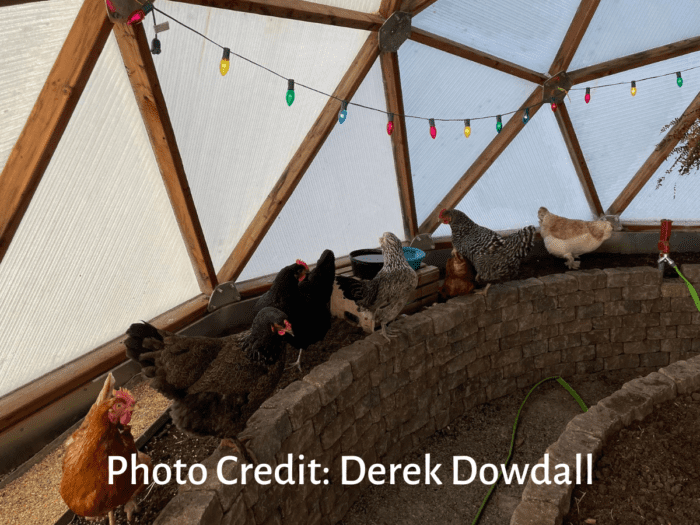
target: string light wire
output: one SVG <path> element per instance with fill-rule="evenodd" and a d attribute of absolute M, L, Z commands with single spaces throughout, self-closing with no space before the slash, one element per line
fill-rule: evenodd
<path fill-rule="evenodd" d="M 157 11 L 174 22 L 189 30 L 222 49 L 226 48 L 200 32 L 154 6 L 153 11 Z M 542 101 L 528 106 L 524 106 L 512 111 L 486 116 L 478 117 L 470 117 L 470 120 L 485 120 L 514 114 L 520 111 L 529 110 L 542 105 L 546 102 Z M 289 81 L 289 79 L 273 70 L 248 58 L 231 51 L 230 54 L 267 71 L 285 80 Z M 325 96 L 329 98 L 337 100 L 342 103 L 343 99 L 295 81 L 295 86 L 301 87 Z M 347 104 L 388 115 L 389 112 L 354 102 L 347 102 Z M 665 76 L 676 75 L 677 71 L 658 75 L 635 80 L 638 82 L 660 78 Z M 593 86 L 594 89 L 622 85 L 629 85 L 630 81 L 624 81 L 615 83 Z M 447 119 L 433 118 L 431 120 L 439 122 L 464 122 L 465 118 L 451 118 Z M 430 121 L 431 118 L 412 115 L 405 115 L 395 114 L 395 116 Z M 572 88 L 566 91 L 573 91 L 586 90 L 586 87 Z M 679 71 L 684 72 L 699 68 L 700 66 L 695 66 Z"/>

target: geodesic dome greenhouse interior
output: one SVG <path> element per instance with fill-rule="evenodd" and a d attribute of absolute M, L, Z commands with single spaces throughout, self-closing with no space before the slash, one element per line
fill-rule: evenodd
<path fill-rule="evenodd" d="M 96 352 L 115 363 L 124 358 L 120 341 L 130 322 L 157 318 L 173 329 L 203 314 L 215 285 L 234 280 L 242 288 L 298 259 L 315 261 L 326 247 L 341 257 L 358 248 L 376 247 L 379 235 L 390 230 L 406 241 L 423 232 L 448 237 L 451 231 L 436 218 L 441 208 L 456 207 L 484 226 L 500 231 L 536 225 L 540 205 L 561 216 L 587 220 L 617 214 L 624 228 L 657 228 L 662 218 L 691 229 L 700 225 L 698 177 L 666 173 L 673 163 L 671 151 L 679 142 L 661 128 L 680 117 L 676 130 L 691 127 L 700 105 L 700 5 L 694 0 L 643 2 L 609 0 L 572 2 L 499 0 L 244 0 L 157 1 L 140 25 L 112 24 L 104 0 L 0 1 L 0 168 L 0 396 L 5 396 Z M 410 14 L 410 33 L 405 41 L 378 38 L 397 12 Z M 230 71 L 221 75 L 222 48 L 230 49 Z M 286 102 L 289 78 L 295 81 L 293 104 Z M 348 114 L 343 124 L 337 118 L 345 100 Z M 162 52 L 150 53 L 157 35 Z M 170 25 L 156 34 L 154 23 Z M 386 133 L 390 113 L 394 130 Z"/>

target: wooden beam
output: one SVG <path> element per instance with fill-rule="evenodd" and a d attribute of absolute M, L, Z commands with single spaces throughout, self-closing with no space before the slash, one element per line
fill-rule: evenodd
<path fill-rule="evenodd" d="M 126 360 L 124 341 L 125 335 L 111 341 L 89 353 L 35 380 L 0 399 L 0 429 L 8 428 L 109 370 Z M 164 313 L 150 321 L 155 326 L 161 329 L 176 331 L 202 317 L 208 306 L 208 297 L 200 295 Z"/>
<path fill-rule="evenodd" d="M 573 164 L 587 200 L 594 216 L 598 217 L 603 214 L 603 209 L 593 182 L 579 143 L 566 106 L 563 102 L 558 105 L 558 110 L 555 114 L 556 119 L 570 155 Z"/>
<path fill-rule="evenodd" d="M 0 260 L 1 262 L 51 159 L 112 29 L 103 0 L 85 0 L 63 45 L 33 108 L 0 176 Z"/>
<path fill-rule="evenodd" d="M 402 0 L 400 10 L 403 12 L 411 13 L 414 17 L 424 10 L 426 9 L 436 2 L 438 0 Z"/>
<path fill-rule="evenodd" d="M 183 3 L 256 14 L 308 22 L 373 31 L 378 31 L 385 20 L 380 15 L 372 13 L 365 13 L 303 0 L 177 0 Z"/>
<path fill-rule="evenodd" d="M 334 98 L 330 98 L 275 185 L 244 233 L 231 254 L 218 273 L 219 282 L 234 280 L 238 277 L 288 200 L 337 122 L 337 115 L 341 107 L 341 100 L 350 101 L 379 55 L 378 39 L 376 34 L 370 34 L 332 95 Z"/>
<path fill-rule="evenodd" d="M 700 111 L 700 91 L 684 112 L 677 123 L 670 129 L 662 140 L 609 208 L 607 214 L 621 214 L 644 186 L 676 146 L 680 140 L 697 118 Z"/>
<path fill-rule="evenodd" d="M 391 136 L 392 147 L 404 227 L 404 234 L 409 241 L 418 234 L 418 225 L 412 180 L 405 119 L 398 57 L 397 53 L 381 53 L 380 59 L 384 84 L 387 111 L 394 114 L 394 129 Z"/>
<path fill-rule="evenodd" d="M 204 294 L 211 294 L 217 283 L 216 275 L 193 200 L 176 140 L 156 71 L 143 25 L 131 26 L 124 24 L 115 24 L 114 31 L 131 84 L 177 221 L 201 290 Z"/>
<path fill-rule="evenodd" d="M 522 118 L 524 111 L 520 110 L 513 115 L 503 128 L 477 158 L 444 198 L 428 216 L 420 226 L 419 233 L 433 233 L 440 224 L 438 216 L 440 211 L 444 208 L 454 208 L 489 168 L 523 128 L 527 124 L 523 123 Z M 542 87 L 538 86 L 521 106 L 521 108 L 531 107 L 529 114 L 531 120 L 541 107 L 542 99 Z"/>
<path fill-rule="evenodd" d="M 384 18 L 388 18 L 395 12 L 399 10 L 402 0 L 382 0 L 379 10 L 379 15 Z"/>
<path fill-rule="evenodd" d="M 491 55 L 417 28 L 413 28 L 410 39 L 416 42 L 480 64 L 515 76 L 537 84 L 542 84 L 548 78 L 541 74 Z"/>
<path fill-rule="evenodd" d="M 700 50 L 700 36 L 698 36 L 648 50 L 569 72 L 569 76 L 574 84 L 578 84 L 601 78 L 662 61 L 680 56 Z"/>
<path fill-rule="evenodd" d="M 549 70 L 549 75 L 552 76 L 561 71 L 567 70 L 593 17 L 601 0 L 581 0 L 580 4 Z"/>

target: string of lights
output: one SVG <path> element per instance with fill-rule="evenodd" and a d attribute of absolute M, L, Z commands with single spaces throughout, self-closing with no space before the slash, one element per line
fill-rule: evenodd
<path fill-rule="evenodd" d="M 407 119 L 416 119 L 428 121 L 431 137 L 435 140 L 437 133 L 435 122 L 464 122 L 464 135 L 468 138 L 471 134 L 471 121 L 478 120 L 496 119 L 496 129 L 499 134 L 503 128 L 502 117 L 514 114 L 523 111 L 523 124 L 529 122 L 531 109 L 543 105 L 544 101 L 510 111 L 494 115 L 465 118 L 433 118 L 414 115 L 405 115 L 396 114 L 354 102 L 350 102 L 288 78 L 261 64 L 234 52 L 181 21 L 155 7 L 151 4 L 147 4 L 154 12 L 156 11 L 174 22 L 198 35 L 223 50 L 223 54 L 220 64 L 220 72 L 224 77 L 229 70 L 231 55 L 241 59 L 287 81 L 286 101 L 290 107 L 295 99 L 295 86 L 301 87 L 341 102 L 341 109 L 337 118 L 340 124 L 344 123 L 348 115 L 347 107 L 350 105 L 377 112 L 387 115 L 387 132 L 390 136 L 394 128 L 394 117 L 398 116 Z M 683 79 L 681 73 L 699 68 L 700 66 L 695 66 L 679 71 L 657 75 L 635 80 L 592 86 L 597 89 L 629 84 L 631 95 L 635 96 L 637 92 L 637 83 L 672 75 L 676 74 L 676 82 L 679 88 L 683 86 Z M 591 97 L 590 93 L 591 87 L 577 87 L 564 91 L 585 91 L 584 100 L 587 105 L 590 101 Z M 553 97 L 550 103 L 551 111 L 557 111 L 557 103 Z M 157 50 L 154 54 L 160 53 L 161 49 L 160 42 L 157 43 Z"/>

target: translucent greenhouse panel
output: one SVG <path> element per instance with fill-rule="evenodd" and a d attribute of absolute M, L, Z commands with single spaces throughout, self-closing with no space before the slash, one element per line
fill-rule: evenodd
<path fill-rule="evenodd" d="M 1 172 L 21 132 L 78 12 L 82 2 L 81 0 L 52 0 L 50 10 L 45 2 L 36 2 L 17 5 L 0 7 L 0 48 L 2 52 L 0 63 L 0 153 L 0 172 Z"/>
<path fill-rule="evenodd" d="M 336 125 L 288 202 L 240 276 L 241 281 L 276 272 L 298 258 L 314 264 L 324 249 L 331 248 L 339 258 L 354 250 L 379 246 L 379 237 L 386 231 L 392 231 L 400 238 L 404 238 L 402 217 L 390 138 L 386 132 L 386 114 L 350 105 L 347 120 L 341 125 Z M 377 60 L 353 98 L 354 102 L 384 111 L 386 107 L 380 64 Z"/>
<path fill-rule="evenodd" d="M 449 39 L 519 65 L 537 72 L 547 73 L 561 44 L 578 7 L 579 2 L 563 2 L 555 0 L 539 0 L 535 2 L 524 2 L 520 0 L 497 0 L 485 2 L 481 0 L 440 0 L 413 18 L 413 26 Z"/>
<path fill-rule="evenodd" d="M 0 267 L 0 392 L 1 396 L 78 357 L 125 332 L 130 323 L 151 318 L 197 295 L 199 288 L 167 195 L 114 37 L 110 36 L 62 139 Z"/>
<path fill-rule="evenodd" d="M 700 23 L 700 3 L 696 0 L 675 0 L 671 2 L 641 2 L 634 0 L 601 1 L 570 65 L 569 70 L 574 70 L 697 36 Z"/>
<path fill-rule="evenodd" d="M 656 224 L 663 219 L 673 220 L 675 224 L 700 224 L 700 172 L 693 170 L 687 175 L 681 176 L 678 172 L 678 165 L 669 175 L 665 172 L 672 166 L 675 156 L 666 160 L 621 215 L 622 221 Z M 658 183 L 660 178 L 664 178 L 659 186 Z"/>
<path fill-rule="evenodd" d="M 437 136 L 435 140 L 430 138 L 428 120 L 413 118 L 406 119 L 408 141 L 418 221 L 422 223 L 497 134 L 495 117 L 481 120 L 471 120 L 471 136 L 465 139 L 463 119 L 506 113 L 518 109 L 532 92 L 536 86 L 529 82 L 408 40 L 399 50 L 399 59 L 405 114 L 429 118 L 461 119 L 455 122 L 436 122 Z M 501 120 L 504 126 L 509 119 L 510 115 L 504 115 Z"/>
<path fill-rule="evenodd" d="M 660 131 L 663 126 L 682 114 L 700 89 L 700 68 L 683 72 L 683 87 L 677 87 L 675 71 L 697 66 L 700 52 L 688 55 L 600 79 L 574 88 L 591 87 L 591 99 L 589 104 L 584 103 L 584 90 L 570 90 L 571 101 L 567 106 L 580 144 L 603 208 L 607 209 L 654 150 L 664 136 Z M 630 81 L 666 74 L 671 75 L 644 81 L 637 80 L 637 94 L 633 97 L 630 93 Z M 621 85 L 596 89 L 596 85 L 614 84 L 622 81 Z"/>
<path fill-rule="evenodd" d="M 543 206 L 553 213 L 570 218 L 588 220 L 592 219 L 592 214 L 553 113 L 546 107 L 538 112 L 456 207 L 478 224 L 496 230 L 518 229 L 528 225 L 538 226 L 537 210 Z M 449 225 L 441 225 L 436 232 L 436 236 L 449 236 L 451 232 Z"/>
<path fill-rule="evenodd" d="M 366 13 L 373 13 L 378 11 L 381 4 L 381 0 L 309 0 L 310 2 L 320 4 L 343 8 Z"/>
<path fill-rule="evenodd" d="M 170 30 L 159 34 L 163 50 L 154 60 L 196 207 L 216 270 L 220 269 L 328 101 L 328 96 L 303 88 L 301 83 L 331 95 L 368 37 L 368 32 L 197 6 L 164 0 L 158 2 L 158 8 L 231 50 L 230 69 L 224 78 L 218 71 L 223 52 L 220 48 L 170 20 Z M 295 100 L 291 108 L 286 104 L 287 80 L 237 57 L 232 54 L 237 53 L 295 81 Z M 154 35 L 150 16 L 145 26 L 149 41 Z M 156 13 L 157 23 L 167 20 L 162 14 Z"/>

